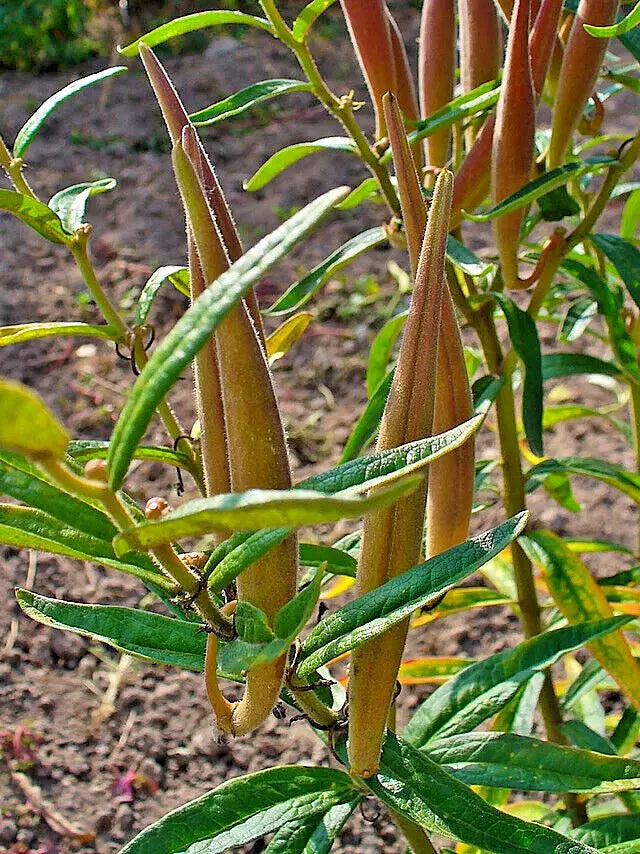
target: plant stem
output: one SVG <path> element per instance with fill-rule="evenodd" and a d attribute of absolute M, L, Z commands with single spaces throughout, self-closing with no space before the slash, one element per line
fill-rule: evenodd
<path fill-rule="evenodd" d="M 390 817 L 403 834 L 414 854 L 437 854 L 436 850 L 432 844 L 428 836 L 421 826 L 402 815 L 387 807 Z"/>
<path fill-rule="evenodd" d="M 311 85 L 313 93 L 325 107 L 343 126 L 357 147 L 361 158 L 378 182 L 381 191 L 394 214 L 400 215 L 400 204 L 386 167 L 381 163 L 376 152 L 369 143 L 353 115 L 354 107 L 352 94 L 339 98 L 331 92 L 321 75 L 306 42 L 298 41 L 284 21 L 273 0 L 260 0 L 260 4 L 273 27 L 276 35 L 294 54 Z"/>
<path fill-rule="evenodd" d="M 127 328 L 116 309 L 111 302 L 98 281 L 88 255 L 88 243 L 91 227 L 87 225 L 79 228 L 76 232 L 71 250 L 87 287 L 109 326 L 117 333 L 119 342 L 123 344 L 127 335 Z"/>
<path fill-rule="evenodd" d="M 309 718 L 311 724 L 316 723 L 323 727 L 332 727 L 336 725 L 339 719 L 337 713 L 330 709 L 320 700 L 312 690 L 308 690 L 309 684 L 294 675 L 287 678 L 287 684 L 297 703 Z"/>
<path fill-rule="evenodd" d="M 2 137 L 0 137 L 0 165 L 6 172 L 17 191 L 35 200 L 38 200 L 36 195 L 27 182 L 22 173 L 22 169 L 24 161 L 20 158 L 14 158 L 9 151 Z"/>

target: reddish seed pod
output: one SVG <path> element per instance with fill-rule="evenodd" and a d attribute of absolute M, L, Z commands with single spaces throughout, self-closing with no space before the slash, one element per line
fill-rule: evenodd
<path fill-rule="evenodd" d="M 460 30 L 460 75 L 463 92 L 468 92 L 486 82 L 496 78 L 502 64 L 502 41 L 501 28 L 497 10 L 493 0 L 458 0 Z"/>
<path fill-rule="evenodd" d="M 453 99 L 456 62 L 456 45 L 455 0 L 425 0 L 422 11 L 419 44 L 419 87 L 421 116 L 426 119 Z M 451 137 L 451 128 L 444 128 L 428 136 L 424 141 L 427 166 L 434 168 L 442 168 L 448 162 Z"/>
<path fill-rule="evenodd" d="M 529 52 L 529 28 L 530 0 L 516 0 L 510 27 L 502 86 L 496 113 L 496 123 L 493 140 L 491 184 L 492 200 L 495 205 L 515 192 L 531 179 L 534 160 L 535 102 Z M 520 230 L 524 212 L 522 208 L 497 217 L 493 222 L 494 235 L 499 255 L 504 282 L 507 287 L 515 287 L 518 283 L 518 252 L 520 241 Z"/>
<path fill-rule="evenodd" d="M 394 65 L 394 87 L 393 91 L 397 98 L 400 109 L 404 117 L 412 121 L 417 121 L 420 115 L 418 105 L 418 101 L 413 76 L 402 35 L 396 22 L 387 9 L 387 15 Z M 412 146 L 412 154 L 419 169 L 423 164 L 422 144 L 418 142 Z"/>
<path fill-rule="evenodd" d="M 395 90 L 396 80 L 394 54 L 386 4 L 383 0 L 340 0 L 351 39 L 373 103 L 376 121 L 376 139 L 386 136 L 382 99 L 384 94 Z"/>
<path fill-rule="evenodd" d="M 588 100 L 594 89 L 609 40 L 592 36 L 584 30 L 584 24 L 607 26 L 615 21 L 619 0 L 581 0 L 566 44 L 553 107 L 552 130 L 548 155 L 548 168 L 554 168 L 562 164 L 574 133 L 579 123 Z"/>

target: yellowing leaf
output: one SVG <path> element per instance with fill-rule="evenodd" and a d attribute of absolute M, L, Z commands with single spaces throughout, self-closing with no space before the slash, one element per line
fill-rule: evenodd
<path fill-rule="evenodd" d="M 18 451 L 32 458 L 61 458 L 64 454 L 70 438 L 67 432 L 40 398 L 32 391 L 22 384 L 0 379 L 0 447 Z"/>
<path fill-rule="evenodd" d="M 302 335 L 313 318 L 313 314 L 309 312 L 299 312 L 286 320 L 267 338 L 266 343 L 267 355 L 269 360 L 269 364 L 272 365 L 286 354 Z"/>

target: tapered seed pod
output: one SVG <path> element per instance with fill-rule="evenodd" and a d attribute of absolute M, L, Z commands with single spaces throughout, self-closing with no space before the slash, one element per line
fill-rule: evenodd
<path fill-rule="evenodd" d="M 529 28 L 530 0 L 516 0 L 509 33 L 502 86 L 496 113 L 496 123 L 493 140 L 491 186 L 493 203 L 497 204 L 531 180 L 534 158 L 535 104 L 529 50 Z M 522 208 L 496 218 L 493 222 L 494 235 L 498 250 L 504 282 L 507 287 L 515 287 L 518 283 L 518 252 L 520 240 L 520 231 L 524 212 Z"/>
<path fill-rule="evenodd" d="M 475 456 L 473 439 L 430 464 L 426 514 L 426 557 L 429 558 L 465 540 L 468 534 L 472 506 L 475 474 Z M 473 404 L 460 333 L 449 289 L 445 284 L 443 293 L 436 376 L 435 405 L 433 431 L 437 434 L 453 428 L 473 416 Z M 417 177 L 408 154 L 408 147 L 397 106 L 392 96 L 387 95 L 384 100 L 385 114 L 393 155 L 412 272 L 415 279 L 427 218 L 426 211 Z"/>
<path fill-rule="evenodd" d="M 595 38 L 584 30 L 584 24 L 607 26 L 615 21 L 618 7 L 618 0 L 581 0 L 566 45 L 553 106 L 552 129 L 548 155 L 548 168 L 555 168 L 563 163 L 573 134 L 577 127 L 588 99 L 594 89 L 609 41 L 607 38 Z"/>
<path fill-rule="evenodd" d="M 404 117 L 412 121 L 417 121 L 420 116 L 414 80 L 402 35 L 396 22 L 387 9 L 387 15 L 394 65 L 394 87 L 393 91 L 397 98 L 400 109 Z M 412 145 L 412 152 L 417 165 L 420 169 L 424 163 L 422 144 L 418 141 Z"/>
<path fill-rule="evenodd" d="M 396 82 L 394 53 L 386 4 L 385 0 L 340 0 L 351 39 L 373 103 L 376 122 L 376 138 L 380 139 L 386 135 L 382 101 L 382 97 L 386 92 L 395 90 Z"/>
<path fill-rule="evenodd" d="M 166 71 L 153 52 L 145 43 L 141 41 L 139 50 L 142 61 L 161 109 L 173 145 L 180 140 L 183 128 L 190 123 L 188 115 Z M 212 165 L 199 139 L 196 134 L 196 143 L 199 149 L 203 180 L 207 198 L 214 214 L 227 254 L 232 262 L 237 260 L 243 253 L 242 246 L 230 211 Z M 264 343 L 264 334 L 261 317 L 254 291 L 250 290 L 244 298 L 262 342 Z"/>
<path fill-rule="evenodd" d="M 541 97 L 549 70 L 552 57 L 555 51 L 564 51 L 557 33 L 562 7 L 562 0 L 542 0 L 530 35 L 529 44 L 534 91 L 538 99 Z"/>
<path fill-rule="evenodd" d="M 462 91 L 466 93 L 486 82 L 496 78 L 502 63 L 502 36 L 498 12 L 493 0 L 458 0 L 460 37 L 460 74 Z"/>
<path fill-rule="evenodd" d="M 445 289 L 444 268 L 452 185 L 452 174 L 445 170 L 438 175 L 419 261 L 415 285 L 394 379 L 382 419 L 377 448 L 382 451 L 412 440 L 431 435 L 434 411 L 438 341 L 443 294 Z M 386 722 L 391 705 L 408 626 L 408 621 L 353 650 L 349 683 L 349 726 L 348 753 L 352 772 L 367 778 L 377 771 Z M 365 517 L 357 577 L 357 591 L 361 595 L 375 588 L 419 562 L 424 524 L 427 482 L 389 509 Z"/>
<path fill-rule="evenodd" d="M 292 484 L 283 428 L 265 354 L 246 306 L 241 302 L 225 318 L 216 331 L 215 342 L 221 385 L 226 428 L 231 487 L 234 492 L 254 488 L 288 489 Z M 224 253 L 214 216 L 205 194 L 199 164 L 189 157 L 195 146 L 193 127 L 183 128 L 182 140 L 174 146 L 173 159 L 176 176 L 196 245 L 205 280 L 210 282 L 217 277 Z M 265 612 L 271 625 L 278 610 L 295 595 L 297 580 L 297 537 L 293 535 L 242 573 L 237 579 L 238 599 L 246 601 Z M 220 702 L 215 708 L 220 729 L 234 735 L 243 735 L 258 726 L 270 713 L 278 697 L 286 663 L 286 655 L 272 663 L 248 671 L 244 696 L 239 703 Z"/>
<path fill-rule="evenodd" d="M 456 64 L 456 43 L 455 0 L 425 0 L 422 10 L 419 41 L 419 88 L 421 116 L 426 118 L 446 105 L 453 98 Z M 448 162 L 451 139 L 451 128 L 447 127 L 435 132 L 424 140 L 426 161 L 428 166 L 434 168 L 442 168 Z"/>

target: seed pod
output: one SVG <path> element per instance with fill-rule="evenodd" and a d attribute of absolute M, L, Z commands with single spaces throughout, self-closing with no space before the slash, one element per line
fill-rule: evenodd
<path fill-rule="evenodd" d="M 502 62 L 502 38 L 501 27 L 496 6 L 492 0 L 458 0 L 460 30 L 460 74 L 463 93 L 469 92 L 484 83 L 495 79 L 498 75 Z M 467 130 L 466 137 L 468 149 L 472 144 L 476 135 L 476 129 L 472 126 Z"/>
<path fill-rule="evenodd" d="M 456 64 L 456 33 L 454 0 L 425 0 L 422 11 L 419 42 L 419 87 L 421 115 L 426 118 L 446 105 L 453 98 Z M 448 160 L 451 137 L 451 128 L 444 128 L 432 134 L 424 140 L 426 160 L 428 167 L 439 168 L 445 166 Z"/>
<path fill-rule="evenodd" d="M 190 124 L 188 115 L 166 71 L 153 52 L 147 45 L 141 42 L 139 50 L 142 61 L 161 109 L 173 146 L 179 141 L 184 127 Z M 243 253 L 239 237 L 229 208 L 211 163 L 199 139 L 196 134 L 196 144 L 199 150 L 201 168 L 206 195 L 215 217 L 227 254 L 232 262 L 237 260 Z M 254 291 L 250 290 L 246 296 L 245 300 L 261 340 L 264 345 L 264 334 L 261 317 Z"/>
<path fill-rule="evenodd" d="M 419 261 L 415 285 L 394 379 L 382 419 L 377 448 L 381 450 L 392 448 L 409 441 L 431 435 L 433 424 L 436 379 L 435 374 L 442 302 L 445 289 L 444 268 L 452 185 L 452 174 L 445 170 L 438 175 Z M 348 756 L 353 773 L 367 778 L 378 769 L 382 741 L 395 687 L 408 627 L 406 622 L 355 649 L 352 656 L 349 686 L 349 727 Z M 419 562 L 422 541 L 427 487 L 426 481 L 410 496 L 391 507 L 365 517 L 357 577 L 357 594 L 365 594 Z"/>
<path fill-rule="evenodd" d="M 387 14 L 394 64 L 394 87 L 393 91 L 397 98 L 400 109 L 404 117 L 412 121 L 417 121 L 420 116 L 414 81 L 402 35 L 396 22 L 387 9 Z M 412 152 L 418 168 L 422 167 L 424 161 L 421 142 L 419 141 L 412 145 Z"/>
<path fill-rule="evenodd" d="M 502 86 L 496 112 L 496 124 L 493 139 L 491 187 L 493 204 L 498 203 L 516 191 L 531 179 L 534 160 L 535 104 L 528 42 L 529 28 L 530 0 L 516 0 L 509 33 Z M 524 212 L 521 208 L 493 220 L 494 234 L 499 254 L 504 282 L 507 287 L 515 287 L 518 283 L 518 261 L 517 256 L 520 240 L 520 231 Z"/>
<path fill-rule="evenodd" d="M 467 536 L 471 514 L 475 474 L 474 443 L 470 440 L 462 446 L 453 450 L 430 465 L 426 516 L 427 524 L 426 557 L 431 557 L 465 540 Z M 445 284 L 442 300 L 442 310 L 438 349 L 433 432 L 439 434 L 473 417 L 473 405 L 459 327 L 449 289 Z M 426 210 L 417 176 L 409 155 L 407 142 L 394 98 L 387 95 L 384 100 L 385 114 L 393 155 L 412 272 L 415 278 L 427 218 Z"/>
<path fill-rule="evenodd" d="M 396 79 L 394 55 L 386 3 L 382 0 L 340 0 L 351 39 L 373 103 L 376 121 L 376 139 L 386 136 L 382 101 L 382 97 L 386 92 L 395 90 Z"/>
<path fill-rule="evenodd" d="M 215 341 L 225 419 L 231 488 L 234 492 L 254 488 L 287 489 L 292 485 L 284 433 L 265 353 L 245 305 L 241 302 L 225 318 L 216 330 Z M 174 146 L 173 158 L 176 175 L 194 237 L 205 281 L 216 279 L 224 252 L 214 217 L 205 194 L 198 163 L 191 160 L 188 153 L 194 151 L 193 127 L 183 128 L 182 141 Z M 280 608 L 295 595 L 297 580 L 297 537 L 293 535 L 242 573 L 237 579 L 238 599 L 247 601 L 264 611 L 271 625 Z M 235 735 L 244 734 L 256 727 L 270 714 L 280 691 L 286 660 L 286 654 L 276 661 L 248 672 L 245 693 L 238 705 L 229 704 L 228 715 L 217 718 L 220 728 Z"/>
<path fill-rule="evenodd" d="M 473 212 L 488 194 L 490 189 L 491 165 L 496 115 L 495 110 L 486 120 L 455 177 L 450 228 L 455 229 L 462 223 L 462 210 Z"/>
<path fill-rule="evenodd" d="M 562 0 L 543 0 L 535 20 L 530 36 L 529 43 L 534 91 L 538 99 L 542 94 L 554 52 L 558 51 L 562 53 L 563 48 L 557 33 L 560 16 L 562 9 Z"/>
<path fill-rule="evenodd" d="M 618 7 L 618 0 L 581 0 L 566 44 L 553 107 L 552 128 L 548 157 L 548 168 L 554 168 L 562 164 L 589 97 L 594 89 L 609 41 L 607 38 L 595 38 L 585 31 L 584 24 L 607 26 L 615 21 Z"/>

